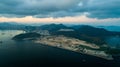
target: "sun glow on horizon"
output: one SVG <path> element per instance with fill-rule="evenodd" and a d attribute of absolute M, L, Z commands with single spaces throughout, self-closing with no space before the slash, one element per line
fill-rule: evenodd
<path fill-rule="evenodd" d="M 83 15 L 84 16 L 67 17 L 53 18 L 52 17 L 46 18 L 37 18 L 30 16 L 28 16 L 20 18 L 10 18 L 4 17 L 0 17 L 0 22 L 14 22 L 27 23 L 46 23 L 44 22 L 49 23 L 57 23 L 55 22 L 60 23 L 65 22 L 70 23 L 74 22 L 78 23 L 89 22 L 109 22 L 116 21 L 120 21 L 120 18 L 114 18 L 110 19 L 112 18 L 106 19 L 99 19 L 93 18 L 89 18 Z"/>

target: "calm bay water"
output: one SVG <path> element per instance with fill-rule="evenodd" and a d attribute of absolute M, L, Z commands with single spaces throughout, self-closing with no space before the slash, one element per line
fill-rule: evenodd
<path fill-rule="evenodd" d="M 111 37 L 107 38 L 106 42 L 111 46 L 111 47 L 120 49 L 120 37 L 116 36 L 117 37 Z"/>
<path fill-rule="evenodd" d="M 115 57 L 115 60 L 111 61 L 106 60 L 92 56 L 82 54 L 66 50 L 56 48 L 48 46 L 43 45 L 41 44 L 37 44 L 30 42 L 16 42 L 11 39 L 13 37 L 18 34 L 22 33 L 25 31 L 11 30 L 3 30 L 5 31 L 0 31 L 0 41 L 3 41 L 3 43 L 0 43 L 0 67 L 31 67 L 52 66 L 50 65 L 54 66 L 58 66 L 56 67 L 60 66 L 64 67 L 65 66 L 72 66 L 74 67 L 79 65 L 80 66 L 98 66 L 96 67 L 100 66 L 104 67 L 105 66 L 114 67 L 112 66 L 116 67 L 119 67 L 120 65 L 120 57 Z"/>

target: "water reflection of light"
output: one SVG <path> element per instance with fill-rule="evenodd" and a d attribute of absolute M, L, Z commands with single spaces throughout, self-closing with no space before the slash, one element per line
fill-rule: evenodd
<path fill-rule="evenodd" d="M 14 37 L 16 35 L 23 33 L 23 31 L 19 30 L 0 30 L 0 37 L 1 45 L 6 46 L 4 45 L 13 43 L 12 37 Z"/>

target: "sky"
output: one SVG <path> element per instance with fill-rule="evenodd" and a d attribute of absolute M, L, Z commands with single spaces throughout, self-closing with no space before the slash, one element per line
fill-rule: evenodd
<path fill-rule="evenodd" d="M 106 24 L 106 23 L 109 24 L 120 25 L 120 0 L 0 0 L 0 22 L 12 22 L 29 23 L 85 23 L 92 24 L 90 23 Z"/>

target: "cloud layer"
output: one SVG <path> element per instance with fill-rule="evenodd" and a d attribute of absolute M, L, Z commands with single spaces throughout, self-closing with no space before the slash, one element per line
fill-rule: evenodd
<path fill-rule="evenodd" d="M 21 17 L 30 16 L 42 18 L 47 18 L 51 17 L 55 18 L 62 17 L 79 16 L 86 15 L 87 17 L 94 18 L 104 19 L 107 18 L 120 18 L 120 0 L 8 0 L 10 1 L 6 0 L 0 0 L 0 16 L 3 17 L 3 16 L 6 17 Z"/>

